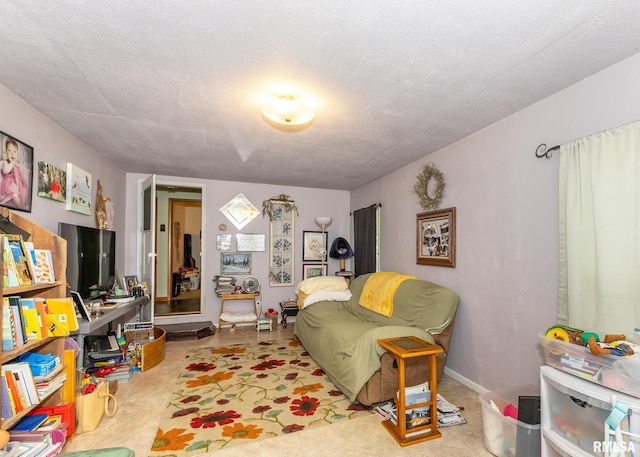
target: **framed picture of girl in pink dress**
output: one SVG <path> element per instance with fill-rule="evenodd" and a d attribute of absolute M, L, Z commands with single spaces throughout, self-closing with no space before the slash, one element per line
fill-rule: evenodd
<path fill-rule="evenodd" d="M 0 168 L 0 205 L 11 209 L 30 212 L 32 207 L 33 165 L 34 153 L 32 147 L 10 136 L 3 132 L 0 132 L 2 154 L 2 158 Z"/>

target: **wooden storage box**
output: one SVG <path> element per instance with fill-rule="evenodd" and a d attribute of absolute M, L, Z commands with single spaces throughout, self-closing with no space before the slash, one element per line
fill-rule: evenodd
<path fill-rule="evenodd" d="M 139 366 L 141 371 L 145 371 L 150 369 L 157 365 L 164 360 L 165 355 L 166 331 L 158 326 L 153 328 L 154 339 L 139 346 L 136 344 L 135 354 L 133 363 L 137 366 Z M 135 341 L 137 344 L 142 338 L 146 339 L 148 330 L 143 331 L 129 332 L 125 332 L 127 348 L 130 350 L 130 343 Z"/>
<path fill-rule="evenodd" d="M 159 327 L 154 327 L 154 340 L 142 346 L 142 372 L 152 368 L 160 363 L 164 360 L 165 354 L 166 333 L 165 330 Z"/>

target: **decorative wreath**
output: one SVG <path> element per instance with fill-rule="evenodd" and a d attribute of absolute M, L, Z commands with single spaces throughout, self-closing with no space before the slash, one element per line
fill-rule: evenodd
<path fill-rule="evenodd" d="M 279 204 L 284 206 L 286 211 L 295 211 L 298 216 L 298 209 L 296 205 L 294 200 L 290 200 L 289 195 L 280 194 L 262 202 L 262 217 L 268 216 L 271 222 L 275 220 L 274 213 L 273 204 Z"/>
<path fill-rule="evenodd" d="M 443 173 L 436 168 L 433 164 L 429 163 L 424 166 L 421 173 L 417 177 L 417 181 L 413 189 L 414 193 L 418 195 L 419 199 L 419 203 L 424 210 L 432 210 L 437 209 L 443 197 L 444 189 L 445 186 Z M 432 184 L 429 183 L 433 180 Z"/>

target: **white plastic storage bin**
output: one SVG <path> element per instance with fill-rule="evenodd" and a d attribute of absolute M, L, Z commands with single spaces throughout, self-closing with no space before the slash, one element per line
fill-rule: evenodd
<path fill-rule="evenodd" d="M 594 384 L 549 366 L 544 366 L 540 368 L 541 376 L 541 413 L 542 457 L 559 455 L 566 456 L 604 456 L 602 443 L 605 439 L 605 421 L 611 412 L 612 406 L 617 401 L 625 402 L 633 408 L 640 407 L 640 400 Z M 637 434 L 640 430 L 640 417 L 635 413 L 624 425 L 624 429 Z M 633 445 L 640 450 L 640 440 Z"/>
<path fill-rule="evenodd" d="M 581 378 L 635 397 L 640 397 L 640 354 L 627 357 L 623 357 L 611 355 L 598 355 L 591 353 L 588 347 L 570 343 L 540 334 L 540 341 L 544 350 L 545 362 L 549 365 Z"/>
<path fill-rule="evenodd" d="M 539 396 L 539 387 L 534 385 L 526 385 L 485 393 L 480 396 L 485 448 L 498 457 L 526 456 L 540 456 L 540 425 L 531 425 L 506 416 L 491 407 L 491 400 L 503 412 L 508 404 L 518 407 L 519 396 Z"/>

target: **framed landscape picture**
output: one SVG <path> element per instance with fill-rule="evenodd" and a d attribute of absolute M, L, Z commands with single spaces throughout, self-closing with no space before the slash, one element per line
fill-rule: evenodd
<path fill-rule="evenodd" d="M 0 168 L 0 205 L 11 209 L 30 212 L 32 207 L 33 175 L 33 168 L 34 152 L 32 147 L 10 136 L 3 132 L 0 132 L 1 143 L 2 147 L 2 164 Z"/>
<path fill-rule="evenodd" d="M 450 267 L 455 267 L 456 242 L 455 231 L 455 207 L 441 210 L 417 214 L 417 264 Z"/>
<path fill-rule="evenodd" d="M 220 253 L 220 275 L 243 275 L 251 273 L 251 253 Z"/>
<path fill-rule="evenodd" d="M 328 276 L 328 265 L 326 264 L 324 265 L 315 263 L 313 264 L 303 264 L 303 268 L 302 277 L 303 280 L 319 276 Z M 322 273 L 324 269 L 324 274 Z"/>

